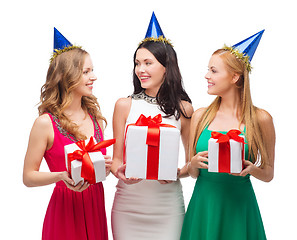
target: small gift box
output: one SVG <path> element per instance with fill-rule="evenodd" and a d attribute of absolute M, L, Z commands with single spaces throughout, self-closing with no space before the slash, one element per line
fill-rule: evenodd
<path fill-rule="evenodd" d="M 125 139 L 124 162 L 126 162 L 126 170 L 125 174 L 127 178 L 134 177 L 143 179 L 160 180 L 177 180 L 177 174 L 179 150 L 180 131 L 173 126 L 168 124 L 162 124 L 162 118 L 160 114 L 153 118 L 149 117 L 147 118 L 143 115 L 141 115 L 135 124 L 131 124 L 127 126 Z"/>
<path fill-rule="evenodd" d="M 242 133 L 238 130 L 230 130 L 227 134 L 223 134 L 218 132 L 212 132 L 211 137 L 208 143 L 208 171 L 211 172 L 237 173 L 241 172 L 243 168 L 243 161 L 245 158 L 244 136 L 238 136 Z"/>
<path fill-rule="evenodd" d="M 90 139 L 79 141 L 75 143 L 64 146 L 65 154 L 66 165 L 67 169 L 75 183 L 76 186 L 80 181 L 85 180 L 92 184 L 105 180 L 106 178 L 105 160 L 103 155 L 100 151 L 100 149 L 105 148 L 115 143 L 115 139 L 108 140 L 100 142 L 101 143 L 96 144 L 94 139 L 92 136 Z"/>

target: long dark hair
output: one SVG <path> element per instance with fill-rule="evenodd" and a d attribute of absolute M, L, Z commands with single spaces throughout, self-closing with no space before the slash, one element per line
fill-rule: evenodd
<path fill-rule="evenodd" d="M 168 44 L 161 42 L 147 41 L 140 44 L 136 50 L 134 56 L 134 69 L 133 74 L 134 94 L 140 93 L 146 89 L 141 87 L 141 84 L 135 72 L 135 68 L 136 64 L 135 62 L 137 50 L 141 48 L 144 48 L 151 52 L 154 56 L 166 69 L 164 81 L 160 87 L 156 96 L 157 103 L 158 103 L 161 109 L 166 115 L 167 117 L 174 116 L 178 120 L 182 114 L 186 118 L 190 118 L 182 107 L 181 101 L 183 100 L 193 103 L 184 89 L 181 74 L 179 69 L 178 64 L 176 53 L 172 46 Z"/>

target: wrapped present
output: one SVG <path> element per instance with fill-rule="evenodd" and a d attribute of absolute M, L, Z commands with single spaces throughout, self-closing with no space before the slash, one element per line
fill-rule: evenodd
<path fill-rule="evenodd" d="M 211 172 L 237 173 L 241 172 L 243 168 L 243 162 L 245 158 L 244 136 L 240 136 L 241 132 L 238 130 L 230 130 L 227 134 L 223 134 L 218 132 L 212 132 L 208 144 L 208 171 Z"/>
<path fill-rule="evenodd" d="M 160 114 L 152 118 L 141 115 L 135 124 L 129 124 L 126 129 L 124 155 L 124 161 L 126 164 L 126 170 L 125 174 L 127 178 L 134 177 L 143 179 L 160 180 L 177 180 L 177 174 L 179 150 L 180 131 L 173 126 L 168 124 L 162 124 L 162 118 Z"/>
<path fill-rule="evenodd" d="M 103 155 L 99 149 L 105 148 L 115 143 L 115 139 L 107 140 L 96 144 L 94 139 L 92 136 L 90 139 L 79 141 L 75 143 L 64 146 L 65 154 L 66 165 L 67 169 L 75 183 L 75 185 L 81 181 L 85 180 L 92 184 L 102 181 L 106 179 L 106 175 L 105 160 Z"/>

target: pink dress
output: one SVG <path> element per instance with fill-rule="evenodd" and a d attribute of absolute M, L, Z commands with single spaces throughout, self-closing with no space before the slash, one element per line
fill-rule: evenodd
<path fill-rule="evenodd" d="M 108 238 L 107 224 L 104 199 L 104 190 L 101 182 L 90 186 L 82 192 L 76 192 L 67 188 L 63 181 L 57 182 L 48 206 L 44 221 L 42 237 L 43 240 L 107 240 Z M 52 148 L 45 152 L 44 158 L 45 158 L 51 172 L 66 171 L 64 149 L 64 145 L 70 144 L 76 141 L 74 137 L 62 129 L 57 118 L 50 114 L 49 115 L 52 121 L 54 132 L 54 142 Z M 103 140 L 102 132 L 96 119 L 91 116 L 94 126 L 95 139 L 99 142 Z M 106 149 L 102 149 L 102 153 L 106 155 Z"/>

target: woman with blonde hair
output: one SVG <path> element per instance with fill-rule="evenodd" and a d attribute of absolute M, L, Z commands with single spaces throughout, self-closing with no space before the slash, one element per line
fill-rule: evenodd
<path fill-rule="evenodd" d="M 251 99 L 249 80 L 250 63 L 264 30 L 231 47 L 225 47 L 214 52 L 209 62 L 209 70 L 205 77 L 208 83 L 208 94 L 218 95 L 209 107 L 198 109 L 192 116 L 190 135 L 191 159 L 188 165 L 188 171 L 191 176 L 197 179 L 193 194 L 186 213 L 181 236 L 182 240 L 194 239 L 209 240 L 217 239 L 224 240 L 255 240 L 266 239 L 265 233 L 257 201 L 250 180 L 250 175 L 267 183 L 273 179 L 274 166 L 275 132 L 272 118 L 267 111 L 254 106 Z M 230 129 L 238 129 L 245 137 L 245 152 L 244 169 L 238 174 L 208 172 L 208 142 L 213 132 L 227 133 Z"/>
<path fill-rule="evenodd" d="M 84 240 L 108 240 L 107 226 L 104 202 L 104 192 L 102 182 L 90 185 L 87 181 L 75 185 L 66 169 L 64 147 L 65 145 L 89 138 L 92 136 L 99 142 L 103 140 L 102 125 L 106 120 L 101 114 L 98 102 L 92 94 L 93 83 L 97 79 L 93 71 L 93 65 L 89 54 L 79 47 L 74 46 L 55 29 L 55 42 L 63 42 L 56 47 L 48 71 L 46 81 L 41 90 L 41 103 L 38 109 L 40 115 L 35 121 L 31 131 L 28 147 L 24 162 L 23 179 L 24 184 L 29 187 L 41 186 L 56 183 L 44 220 L 42 239 L 47 240 L 71 239 Z M 50 172 L 40 172 L 39 169 L 43 156 L 47 162 Z M 106 174 L 110 172 L 111 162 L 110 157 L 105 157 Z M 106 155 L 106 149 L 102 149 L 102 153 Z"/>

